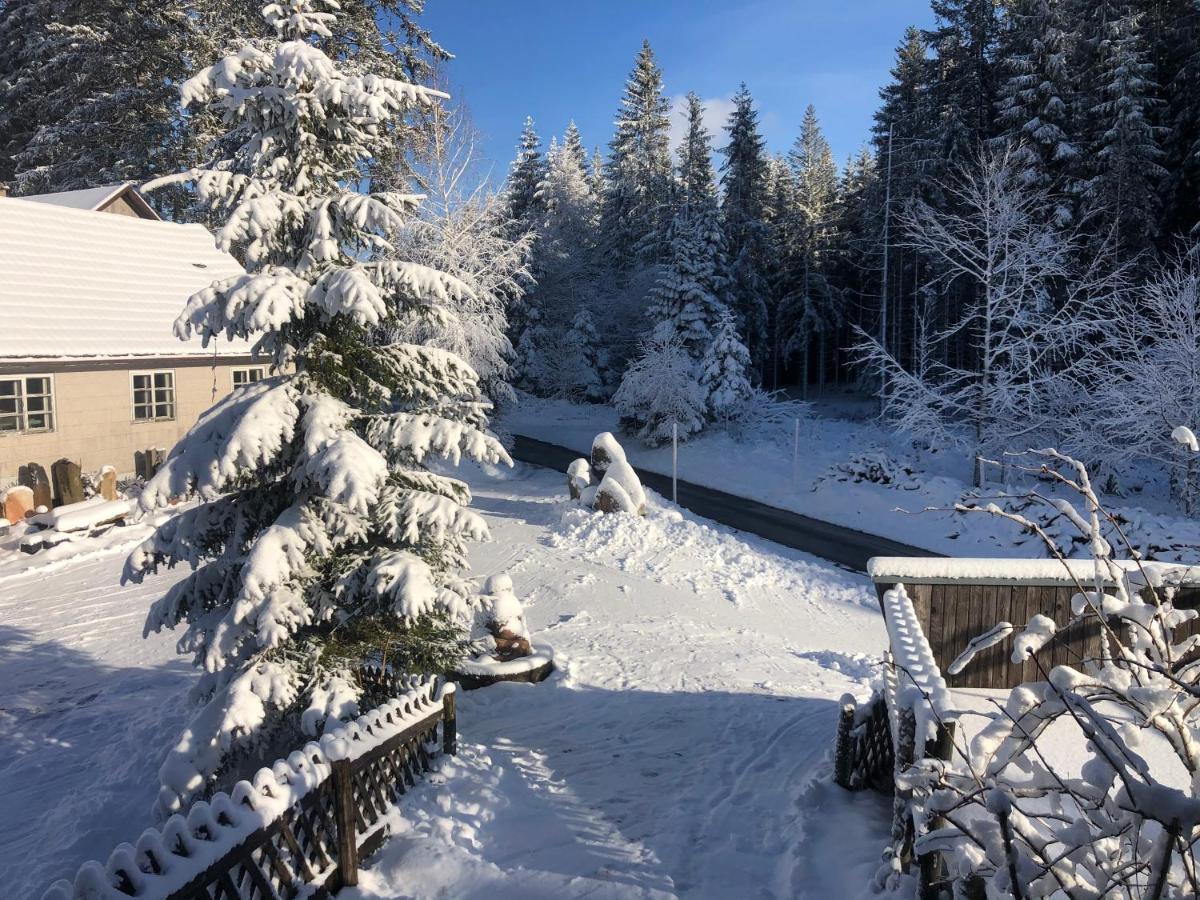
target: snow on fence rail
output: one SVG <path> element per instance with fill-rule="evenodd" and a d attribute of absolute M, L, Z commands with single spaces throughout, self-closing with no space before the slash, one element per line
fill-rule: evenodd
<path fill-rule="evenodd" d="M 398 677 L 374 668 L 360 671 L 369 694 L 385 693 L 393 697 L 365 714 L 257 772 L 251 780 L 192 805 L 186 816 L 175 814 L 159 829 L 147 829 L 134 845 L 120 844 L 105 863 L 87 862 L 72 881 L 59 880 L 46 891 L 42 900 L 84 900 L 131 897 L 161 900 L 327 897 L 346 885 L 356 885 L 359 862 L 379 849 L 387 835 L 382 818 L 398 794 L 403 794 L 430 765 L 436 753 L 456 753 L 455 685 L 433 678 Z"/>

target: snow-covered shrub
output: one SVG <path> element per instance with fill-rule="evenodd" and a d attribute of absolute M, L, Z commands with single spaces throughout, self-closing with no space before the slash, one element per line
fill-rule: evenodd
<path fill-rule="evenodd" d="M 677 425 L 680 439 L 699 432 L 704 426 L 707 399 L 694 363 L 681 343 L 676 339 L 664 341 L 652 338 L 644 343 L 641 353 L 628 369 L 613 399 L 613 404 L 622 417 L 648 446 L 657 446 L 672 439 L 673 425 Z"/>
<path fill-rule="evenodd" d="M 819 481 L 830 479 L 841 482 L 860 483 L 864 482 L 908 490 L 918 490 L 922 486 L 916 469 L 881 450 L 852 453 L 847 461 L 835 464 Z"/>
<path fill-rule="evenodd" d="M 1095 345 L 1078 365 L 1069 370 L 1070 390 L 1064 404 L 1069 403 L 1076 414 L 1065 417 L 1065 439 L 1075 454 L 1086 459 L 1103 459 L 1108 467 L 1131 461 L 1150 460 L 1170 474 L 1171 493 L 1189 516 L 1200 508 L 1200 458 L 1173 437 L 1165 422 L 1200 428 L 1200 368 L 1195 364 L 1200 356 L 1200 256 L 1193 254 L 1164 267 L 1141 288 L 1115 297 L 1096 333 Z"/>
<path fill-rule="evenodd" d="M 1198 886 L 1194 852 L 1200 837 L 1200 688 L 1200 636 L 1181 638 L 1176 629 L 1196 617 L 1196 610 L 1175 607 L 1179 586 L 1194 570 L 1151 563 L 1119 564 L 1100 524 L 1112 518 L 1100 503 L 1084 464 L 1050 449 L 1042 452 L 1044 474 L 1077 494 L 1079 502 L 1053 501 L 1089 540 L 1094 577 L 1077 580 L 1070 624 L 1059 628 L 1047 616 L 1035 615 L 1013 640 L 1013 664 L 1032 658 L 1044 680 L 1019 686 L 968 747 L 959 746 L 949 763 L 926 761 L 902 776 L 924 799 L 925 813 L 938 825 L 917 840 L 916 852 L 943 851 L 953 878 L 983 883 L 988 897 L 1194 897 Z M 1103 643 L 1099 657 L 1052 667 L 1041 652 L 1060 632 L 1099 622 Z M 1047 755 L 1046 734 L 1051 727 L 1076 736 L 1088 752 L 1077 775 Z M 992 505 L 971 509 L 999 516 L 1041 535 L 1053 555 L 1061 557 L 1061 548 L 1029 518 Z M 992 629 L 1003 640 L 1005 629 Z"/>
<path fill-rule="evenodd" d="M 388 192 L 362 193 L 375 162 L 404 140 L 407 112 L 436 102 L 438 95 L 415 85 L 342 66 L 317 48 L 339 6 L 319 0 L 287 0 L 262 10 L 279 38 L 250 40 L 182 85 L 183 104 L 225 124 L 216 162 L 157 182 L 194 184 L 199 202 L 224 223 L 216 232 L 217 245 L 240 255 L 246 274 L 217 281 L 191 297 L 174 326 L 179 338 L 243 338 L 272 363 L 274 376 L 236 391 L 200 416 L 142 492 L 139 507 L 147 513 L 179 496 L 196 496 L 203 502 L 169 519 L 126 562 L 125 579 L 138 581 L 162 565 L 188 564 L 193 570 L 150 608 L 145 632 L 186 626 L 178 645 L 202 671 L 193 693 L 199 708 L 163 764 L 157 813 L 169 816 L 203 791 L 232 756 L 252 751 L 288 720 L 316 729 L 348 707 L 344 687 L 363 656 L 385 663 L 402 650 L 441 668 L 470 615 L 471 590 L 455 573 L 466 564 L 466 541 L 487 536 L 486 523 L 468 509 L 468 486 L 427 468 L 430 457 L 509 462 L 503 447 L 487 432 L 486 403 L 473 369 L 447 350 L 404 343 L 379 345 L 376 336 L 407 327 L 413 320 L 452 321 L 471 289 L 452 275 L 393 257 L 388 237 L 401 230 L 420 198 Z"/>

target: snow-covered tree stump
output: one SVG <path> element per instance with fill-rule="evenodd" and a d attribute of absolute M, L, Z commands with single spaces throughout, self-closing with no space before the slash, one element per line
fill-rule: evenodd
<path fill-rule="evenodd" d="M 591 484 L 591 468 L 587 459 L 580 458 L 576 460 L 568 467 L 567 476 L 569 495 L 572 500 L 580 500 L 583 490 Z"/>
<path fill-rule="evenodd" d="M 458 665 L 453 676 L 468 690 L 504 681 L 537 683 L 545 679 L 554 669 L 552 649 L 544 645 L 534 646 L 531 642 L 521 602 L 515 593 L 509 576 L 502 574 L 487 578 L 480 601 L 480 611 L 472 637 L 479 651 Z"/>

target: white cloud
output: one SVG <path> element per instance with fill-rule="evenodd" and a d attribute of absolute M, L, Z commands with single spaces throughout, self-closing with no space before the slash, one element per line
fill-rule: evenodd
<path fill-rule="evenodd" d="M 713 149 L 723 146 L 726 141 L 724 128 L 734 108 L 734 103 L 731 97 L 715 97 L 701 99 L 704 110 L 703 123 L 713 139 Z M 673 152 L 679 147 L 686 133 L 686 95 L 676 95 L 671 98 L 670 117 L 670 133 L 671 147 Z"/>

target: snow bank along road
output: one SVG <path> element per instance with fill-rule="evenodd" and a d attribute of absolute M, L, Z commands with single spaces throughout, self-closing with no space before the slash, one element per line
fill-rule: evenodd
<path fill-rule="evenodd" d="M 511 573 L 537 639 L 555 646 L 561 671 L 542 685 L 502 685 L 460 697 L 460 754 L 404 799 L 392 822 L 394 835 L 347 897 L 853 897 L 863 892 L 885 842 L 889 806 L 882 797 L 843 794 L 827 778 L 838 695 L 864 691 L 886 637 L 867 580 L 796 552 L 686 516 L 656 501 L 646 519 L 593 515 L 567 502 L 560 474 L 522 466 L 512 472 L 470 476 L 478 508 L 492 527 L 493 541 L 473 548 L 474 575 Z M 182 572 L 167 573 L 129 590 L 116 585 L 123 554 L 115 550 L 21 574 L 0 568 L 0 806 L 0 897 L 36 897 L 52 879 L 138 835 L 148 822 L 159 758 L 179 726 L 191 667 L 174 655 L 171 636 L 139 637 L 146 606 Z"/>
<path fill-rule="evenodd" d="M 788 547 L 805 551 L 864 573 L 867 562 L 872 556 L 941 556 L 928 550 L 778 508 L 701 485 L 679 480 L 677 484 L 678 501 L 680 505 L 698 514 L 738 529 L 756 534 Z M 514 433 L 513 458 L 565 472 L 568 465 L 585 453 Z M 634 467 L 644 484 L 669 497 L 672 489 L 670 476 Z"/>

